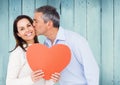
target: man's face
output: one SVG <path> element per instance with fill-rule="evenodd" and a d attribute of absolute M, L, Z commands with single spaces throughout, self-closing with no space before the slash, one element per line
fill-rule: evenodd
<path fill-rule="evenodd" d="M 45 35 L 45 34 L 47 31 L 47 22 L 46 24 L 42 18 L 42 16 L 43 14 L 39 12 L 35 12 L 34 15 L 34 20 L 33 18 L 34 23 L 33 24 L 35 28 L 35 30 L 37 35 Z"/>

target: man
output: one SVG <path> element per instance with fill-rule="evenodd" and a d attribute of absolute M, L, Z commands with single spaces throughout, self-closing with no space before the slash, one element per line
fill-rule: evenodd
<path fill-rule="evenodd" d="M 77 34 L 73 32 L 69 31 L 66 30 L 59 26 L 60 24 L 60 18 L 58 13 L 54 7 L 46 5 L 36 9 L 34 15 L 34 24 L 37 35 L 43 35 L 47 37 L 44 44 L 49 47 L 50 47 L 56 44 L 64 44 L 68 46 L 70 48 L 72 56 L 71 55 L 71 60 L 69 64 L 61 73 L 61 77 L 60 82 L 59 80 L 60 85 L 99 85 L 99 69 L 97 64 L 94 58 L 87 42 L 84 38 Z"/>

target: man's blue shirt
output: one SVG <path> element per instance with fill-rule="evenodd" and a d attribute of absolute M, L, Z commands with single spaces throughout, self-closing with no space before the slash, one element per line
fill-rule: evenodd
<path fill-rule="evenodd" d="M 92 53 L 87 41 L 81 36 L 74 32 L 66 30 L 61 27 L 60 27 L 55 40 L 54 39 L 53 45 L 49 39 L 46 39 L 44 43 L 46 46 L 50 47 L 56 44 L 64 44 L 68 46 L 70 48 L 71 52 L 71 60 L 67 67 L 61 72 L 61 76 L 60 81 L 59 80 L 60 85 L 99 85 L 99 69 L 97 64 Z"/>

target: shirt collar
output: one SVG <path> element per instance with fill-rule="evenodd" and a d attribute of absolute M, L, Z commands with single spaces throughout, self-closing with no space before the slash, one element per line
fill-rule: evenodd
<path fill-rule="evenodd" d="M 64 30 L 61 26 L 59 29 L 55 40 L 65 40 Z"/>
<path fill-rule="evenodd" d="M 57 32 L 56 39 L 54 41 L 53 45 L 57 43 L 57 41 L 64 41 L 65 39 L 64 29 L 61 27 L 59 27 L 58 34 Z M 47 46 L 51 45 L 51 41 L 47 38 L 45 41 L 45 43 Z"/>

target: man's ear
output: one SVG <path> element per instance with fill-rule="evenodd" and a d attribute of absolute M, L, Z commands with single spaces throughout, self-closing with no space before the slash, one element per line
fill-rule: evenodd
<path fill-rule="evenodd" d="M 53 26 L 53 22 L 51 20 L 47 22 L 47 24 L 49 27 Z"/>

